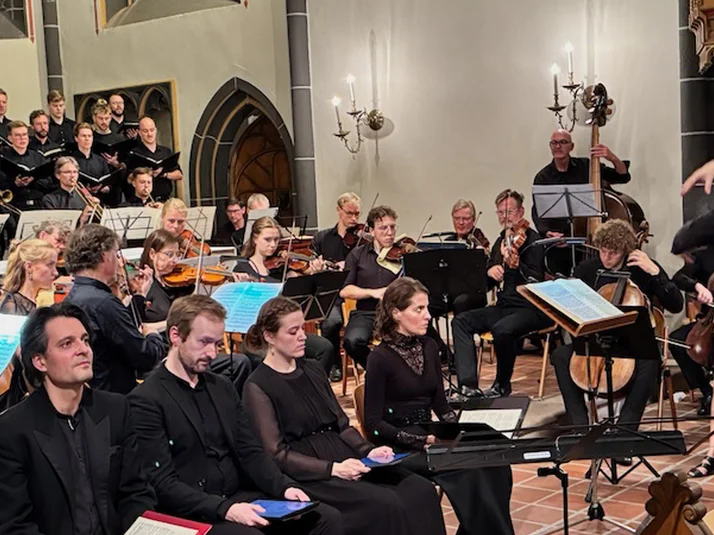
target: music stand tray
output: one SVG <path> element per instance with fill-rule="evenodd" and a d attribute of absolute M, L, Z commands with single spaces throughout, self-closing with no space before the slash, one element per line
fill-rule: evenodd
<path fill-rule="evenodd" d="M 560 184 L 556 185 L 534 185 L 532 191 L 537 217 L 541 219 L 572 219 L 576 217 L 602 217 L 606 214 L 597 208 L 596 195 L 601 192 L 595 190 L 591 184 Z"/>
<path fill-rule="evenodd" d="M 337 299 L 347 277 L 348 273 L 343 271 L 323 272 L 307 276 L 290 278 L 285 281 L 281 295 L 296 300 L 300 305 L 307 321 L 322 321 L 328 316 Z"/>

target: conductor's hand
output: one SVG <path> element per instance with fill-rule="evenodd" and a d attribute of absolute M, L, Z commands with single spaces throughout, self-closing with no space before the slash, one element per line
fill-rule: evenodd
<path fill-rule="evenodd" d="M 351 458 L 339 463 L 333 463 L 331 476 L 346 480 L 353 480 L 351 481 L 359 480 L 363 474 L 367 473 L 371 470 L 358 459 Z"/>
<path fill-rule="evenodd" d="M 248 503 L 236 503 L 231 506 L 226 513 L 225 518 L 226 520 L 251 527 L 258 526 L 266 526 L 270 523 L 265 519 L 259 516 L 258 513 L 265 511 L 261 506 Z"/>
<path fill-rule="evenodd" d="M 659 274 L 660 270 L 659 266 L 652 261 L 647 254 L 640 250 L 635 250 L 628 256 L 627 263 L 627 267 L 638 267 L 650 275 L 655 276 Z"/>
<path fill-rule="evenodd" d="M 502 265 L 494 265 L 487 271 L 487 275 L 492 279 L 498 282 L 502 282 L 504 275 L 504 269 Z"/>
<path fill-rule="evenodd" d="M 714 301 L 714 297 L 709 289 L 700 283 L 696 283 L 695 288 L 697 295 L 697 301 L 703 304 L 710 305 Z"/>
<path fill-rule="evenodd" d="M 714 181 L 714 160 L 711 160 L 693 172 L 682 185 L 681 190 L 681 195 L 683 196 L 689 192 L 696 184 L 704 184 L 704 189 L 707 194 L 711 194 L 712 188 L 712 184 Z"/>

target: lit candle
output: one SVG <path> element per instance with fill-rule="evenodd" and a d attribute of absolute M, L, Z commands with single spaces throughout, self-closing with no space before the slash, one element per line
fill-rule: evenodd
<path fill-rule="evenodd" d="M 558 75 L 560 73 L 560 69 L 558 65 L 554 63 L 553 65 L 552 65 L 550 70 L 553 76 L 553 85 L 554 95 L 558 96 L 559 92 Z"/>
<path fill-rule="evenodd" d="M 354 87 L 355 77 L 351 74 L 349 74 L 346 79 L 347 82 L 349 87 L 350 97 L 351 102 L 354 108 L 356 100 L 355 97 L 355 92 Z"/>
<path fill-rule="evenodd" d="M 331 101 L 331 102 L 335 109 L 336 116 L 338 127 L 339 128 L 341 128 L 341 121 L 339 111 L 339 106 L 341 102 L 341 100 L 338 96 L 334 95 Z"/>
<path fill-rule="evenodd" d="M 567 42 L 565 46 L 565 50 L 567 54 L 568 68 L 568 74 L 572 77 L 574 71 L 573 70 L 573 45 L 569 42 Z"/>

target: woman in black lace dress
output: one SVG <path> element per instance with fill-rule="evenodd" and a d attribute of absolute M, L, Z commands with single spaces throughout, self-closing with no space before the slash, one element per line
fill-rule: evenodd
<path fill-rule="evenodd" d="M 370 353 L 365 383 L 365 424 L 371 440 L 403 450 L 420 451 L 420 455 L 409 458 L 404 464 L 411 469 L 430 477 L 439 484 L 448 496 L 460 523 L 458 534 L 481 535 L 512 535 L 514 532 L 509 510 L 512 479 L 510 467 L 455 470 L 437 474 L 428 474 L 424 449 L 437 440 L 420 423 L 431 421 L 432 411 L 441 421 L 454 422 L 458 419 L 446 399 L 442 383 L 439 354 L 436 343 L 425 335 L 430 318 L 428 291 L 419 281 L 405 277 L 391 283 L 377 307 L 376 334 L 383 342 Z"/>
<path fill-rule="evenodd" d="M 445 527 L 435 487 L 428 480 L 398 466 L 368 469 L 360 459 L 365 457 L 382 462 L 390 460 L 393 455 L 391 447 L 376 447 L 367 441 L 352 427 L 333 394 L 327 376 L 316 362 L 304 359 L 306 337 L 303 329 L 304 317 L 298 304 L 288 298 L 278 297 L 269 301 L 262 307 L 256 323 L 247 335 L 253 345 L 267 347 L 265 360 L 250 377 L 244 388 L 243 399 L 255 430 L 267 452 L 271 454 L 282 471 L 297 481 L 310 497 L 333 506 L 341 512 L 346 534 L 358 535 L 445 535 Z"/>

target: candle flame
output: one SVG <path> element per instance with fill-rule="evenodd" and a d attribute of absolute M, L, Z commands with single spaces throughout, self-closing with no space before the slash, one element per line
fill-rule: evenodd
<path fill-rule="evenodd" d="M 550 70 L 551 74 L 555 75 L 560 73 L 561 72 L 559 66 L 555 63 L 551 66 Z"/>
<path fill-rule="evenodd" d="M 564 47 L 566 53 L 571 52 L 573 52 L 574 49 L 572 44 L 571 42 L 567 42 Z"/>
<path fill-rule="evenodd" d="M 341 102 L 341 98 L 336 95 L 331 99 L 331 102 L 334 107 L 338 107 L 339 106 Z"/>
<path fill-rule="evenodd" d="M 354 83 L 356 79 L 352 74 L 348 74 L 348 76 L 346 77 L 346 81 L 349 85 L 350 84 Z"/>

